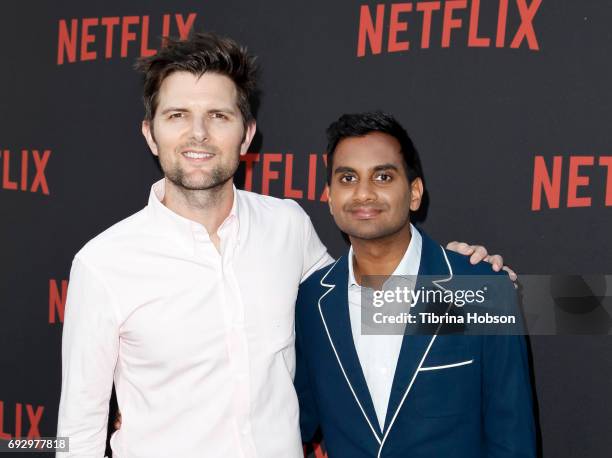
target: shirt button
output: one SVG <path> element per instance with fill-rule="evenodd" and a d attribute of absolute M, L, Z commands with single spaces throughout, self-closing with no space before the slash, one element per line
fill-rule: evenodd
<path fill-rule="evenodd" d="M 242 434 L 244 435 L 248 435 L 249 433 L 249 428 L 248 426 L 244 426 L 241 431 Z"/>

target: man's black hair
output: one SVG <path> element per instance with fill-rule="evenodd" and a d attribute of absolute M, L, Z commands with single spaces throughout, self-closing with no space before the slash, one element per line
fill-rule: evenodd
<path fill-rule="evenodd" d="M 345 138 L 361 137 L 373 132 L 379 132 L 387 134 L 397 139 L 400 145 L 407 178 L 410 183 L 417 178 L 423 178 L 422 168 L 418 154 L 407 132 L 392 115 L 380 111 L 351 114 L 344 114 L 329 126 L 326 131 L 328 140 L 327 153 L 327 183 L 331 184 L 333 168 L 333 156 L 338 143 Z"/>

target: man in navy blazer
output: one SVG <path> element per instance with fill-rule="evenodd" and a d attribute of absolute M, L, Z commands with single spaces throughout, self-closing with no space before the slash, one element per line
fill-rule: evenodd
<path fill-rule="evenodd" d="M 416 150 L 406 132 L 391 115 L 375 112 L 343 116 L 328 128 L 328 177 L 330 210 L 339 228 L 348 235 L 351 243 L 349 254 L 315 273 L 300 286 L 296 308 L 296 389 L 300 403 L 300 423 L 303 441 L 309 442 L 317 430 L 321 429 L 329 458 L 403 457 L 418 458 L 535 457 L 535 434 L 529 372 L 525 340 L 521 335 L 470 335 L 447 333 L 438 325 L 425 334 L 362 335 L 359 326 L 361 286 L 371 275 L 418 275 L 415 291 L 433 276 L 444 289 L 451 289 L 456 276 L 502 275 L 481 264 L 471 265 L 466 257 L 447 250 L 410 224 L 410 213 L 419 209 L 423 193 L 422 171 Z M 511 288 L 511 280 L 496 278 L 504 282 Z"/>

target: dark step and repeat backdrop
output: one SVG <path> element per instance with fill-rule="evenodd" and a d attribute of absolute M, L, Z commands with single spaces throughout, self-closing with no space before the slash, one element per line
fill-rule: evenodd
<path fill-rule="evenodd" d="M 132 69 L 136 57 L 154 53 L 163 36 L 186 36 L 192 29 L 213 31 L 232 36 L 260 57 L 262 94 L 256 140 L 241 166 L 239 186 L 256 192 L 294 199 L 306 209 L 333 256 L 341 254 L 347 247 L 328 214 L 325 189 L 325 127 L 341 113 L 380 109 L 394 113 L 412 135 L 423 159 L 429 203 L 422 226 L 439 241 L 461 240 L 481 243 L 503 256 L 525 280 L 535 273 L 575 281 L 587 274 L 600 280 L 596 297 L 605 298 L 610 287 L 612 217 L 612 89 L 612 5 L 602 0 L 462 0 L 401 2 L 192 0 L 3 2 L 0 26 L 0 438 L 54 436 L 61 379 L 60 347 L 64 304 L 72 257 L 84 243 L 115 222 L 144 207 L 150 186 L 161 174 L 140 133 L 142 115 L 140 76 Z M 608 457 L 612 448 L 612 343 L 609 324 L 596 335 L 531 335 L 530 343 L 543 457 Z"/>

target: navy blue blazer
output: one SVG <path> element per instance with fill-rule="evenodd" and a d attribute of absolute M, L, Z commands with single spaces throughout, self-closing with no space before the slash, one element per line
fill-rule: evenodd
<path fill-rule="evenodd" d="M 303 441 L 308 443 L 320 426 L 329 458 L 380 458 L 384 457 L 423 458 L 536 457 L 535 432 L 528 361 L 524 337 L 515 335 L 496 336 L 437 334 L 404 336 L 391 391 L 384 429 L 380 428 L 353 341 L 349 315 L 347 290 L 348 276 L 347 256 L 343 256 L 335 263 L 316 272 L 300 286 L 296 307 L 296 353 L 297 363 L 295 384 L 300 404 L 300 423 Z M 471 265 L 467 257 L 445 250 L 422 232 L 423 242 L 419 275 L 437 275 L 449 284 L 455 275 L 506 275 L 493 272 L 488 264 Z"/>

